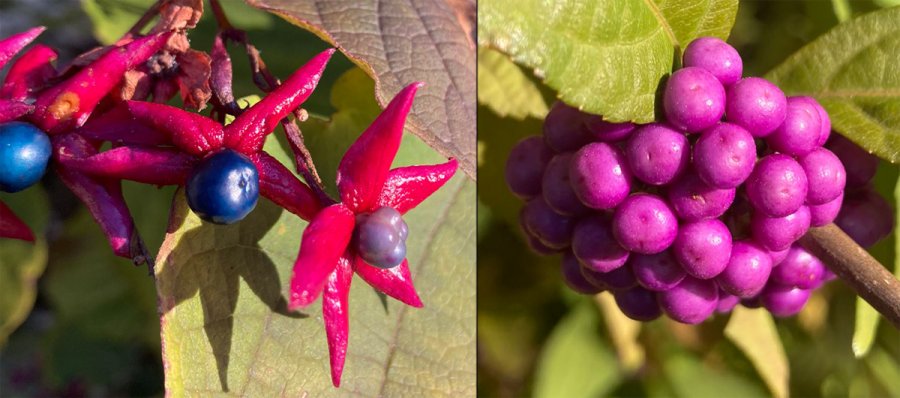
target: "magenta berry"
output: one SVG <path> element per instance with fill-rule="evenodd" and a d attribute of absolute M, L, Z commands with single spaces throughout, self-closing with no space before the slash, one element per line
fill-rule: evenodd
<path fill-rule="evenodd" d="M 584 277 L 582 268 L 579 262 L 571 252 L 566 252 L 563 257 L 561 269 L 563 280 L 570 289 L 582 294 L 596 294 L 605 290 L 604 286 L 593 283 Z"/>
<path fill-rule="evenodd" d="M 795 212 L 783 217 L 769 217 L 756 211 L 751 218 L 751 226 L 752 234 L 757 243 L 769 250 L 782 250 L 788 247 L 806 233 L 810 226 L 811 220 L 811 215 L 808 206 L 802 206 Z"/>
<path fill-rule="evenodd" d="M 789 97 L 787 101 L 786 115 L 782 124 L 776 128 L 774 132 L 766 137 L 766 141 L 771 148 L 779 152 L 794 156 L 803 156 L 819 146 L 818 142 L 821 134 L 821 121 L 818 110 L 813 103 L 803 98 Z"/>
<path fill-rule="evenodd" d="M 660 307 L 672 319 L 679 322 L 689 324 L 697 324 L 708 318 L 716 309 L 718 302 L 718 288 L 713 280 L 702 280 L 687 276 L 675 287 L 666 291 L 658 293 Z"/>
<path fill-rule="evenodd" d="M 687 222 L 721 217 L 732 204 L 735 198 L 736 189 L 720 189 L 709 186 L 694 172 L 688 172 L 669 187 L 667 199 L 680 219 Z"/>
<path fill-rule="evenodd" d="M 722 123 L 702 133 L 694 146 L 693 153 L 695 169 L 702 180 L 712 187 L 723 189 L 735 188 L 744 182 L 750 175 L 756 162 L 756 147 L 752 135 L 738 125 L 727 123 Z"/>
<path fill-rule="evenodd" d="M 598 272 L 609 272 L 624 265 L 628 258 L 630 253 L 619 245 L 617 241 L 613 238 L 611 217 L 604 215 L 593 215 L 582 219 L 575 227 L 572 238 L 572 251 L 583 266 Z"/>
<path fill-rule="evenodd" d="M 508 187 L 515 195 L 523 199 L 530 199 L 540 194 L 542 178 L 546 166 L 554 154 L 540 136 L 530 136 L 518 142 L 512 149 L 507 160 L 505 171 L 505 176 Z"/>
<path fill-rule="evenodd" d="M 544 138 L 548 146 L 557 152 L 564 152 L 577 150 L 580 147 L 591 140 L 591 136 L 584 123 L 586 116 L 577 109 L 569 106 L 562 102 L 556 102 L 548 113 L 543 125 Z"/>
<path fill-rule="evenodd" d="M 761 292 L 770 276 L 773 266 L 771 257 L 767 251 L 751 241 L 742 240 L 734 242 L 729 261 L 723 272 L 716 277 L 716 282 L 721 289 L 730 294 L 742 298 L 752 298 Z"/>
<path fill-rule="evenodd" d="M 763 306 L 776 317 L 786 317 L 798 314 L 810 297 L 810 291 L 802 288 L 773 284 L 769 284 L 760 295 L 760 301 Z"/>
<path fill-rule="evenodd" d="M 805 202 L 808 189 L 808 181 L 802 166 L 789 156 L 780 154 L 773 154 L 760 159 L 746 183 L 747 194 L 752 205 L 770 217 L 782 217 L 794 212 Z"/>
<path fill-rule="evenodd" d="M 527 230 L 536 237 L 547 247 L 553 249 L 561 249 L 570 245 L 571 239 L 571 235 L 575 225 L 575 220 L 556 212 L 540 197 L 530 200 L 523 209 L 522 217 L 522 221 Z"/>
<path fill-rule="evenodd" d="M 680 175 L 688 165 L 690 157 L 690 153 L 688 141 L 685 135 L 664 125 L 655 123 L 638 128 L 628 141 L 624 149 L 630 170 L 636 178 L 648 184 L 655 185 L 668 184 Z"/>
<path fill-rule="evenodd" d="M 840 159 L 846 170 L 846 184 L 847 188 L 858 188 L 863 187 L 874 178 L 878 167 L 879 159 L 843 136 L 837 135 L 833 135 L 825 147 L 831 151 Z"/>
<path fill-rule="evenodd" d="M 811 217 L 810 222 L 811 227 L 820 227 L 828 224 L 834 221 L 837 217 L 843 205 L 844 193 L 842 192 L 839 196 L 831 201 L 818 205 L 808 205 Z"/>
<path fill-rule="evenodd" d="M 632 183 L 632 177 L 625 157 L 619 149 L 607 143 L 590 143 L 578 150 L 572 159 L 570 165 L 569 178 L 573 189 L 580 200 L 588 207 L 595 209 L 613 209 L 627 197 L 630 191 Z"/>
<path fill-rule="evenodd" d="M 736 50 L 731 46 L 719 38 L 713 37 L 702 37 L 694 40 L 685 48 L 683 56 L 683 63 L 685 67 L 697 67 L 705 69 L 718 79 L 724 87 L 730 86 L 736 82 L 741 78 L 743 69 L 742 59 Z"/>
<path fill-rule="evenodd" d="M 727 95 L 726 116 L 727 121 L 741 126 L 755 137 L 764 137 L 770 135 L 784 120 L 786 115 L 787 101 L 784 93 L 776 86 L 763 78 L 749 77 L 740 80 L 729 88 Z"/>
<path fill-rule="evenodd" d="M 672 253 L 687 273 L 692 276 L 699 279 L 710 279 L 721 273 L 728 263 L 732 250 L 732 235 L 724 223 L 717 219 L 711 219 L 682 224 L 679 228 L 677 236 L 672 246 Z"/>
<path fill-rule="evenodd" d="M 588 209 L 579 199 L 572 187 L 569 176 L 570 170 L 570 165 L 573 155 L 572 153 L 562 153 L 554 157 L 547 165 L 542 178 L 542 183 L 543 189 L 542 194 L 547 204 L 557 212 L 564 215 L 568 215 L 572 216 L 586 213 Z"/>
<path fill-rule="evenodd" d="M 585 121 L 585 125 L 592 136 L 595 140 L 605 142 L 618 142 L 627 139 L 635 129 L 637 127 L 632 123 L 627 122 L 621 123 L 615 123 L 604 121 L 601 115 L 589 115 Z"/>
<path fill-rule="evenodd" d="M 845 169 L 839 158 L 830 151 L 824 148 L 817 148 L 797 160 L 803 169 L 808 181 L 808 190 L 806 200 L 809 205 L 819 205 L 824 204 L 833 200 L 842 194 L 846 185 L 846 174 Z"/>
<path fill-rule="evenodd" d="M 678 229 L 678 221 L 665 201 L 657 196 L 649 194 L 636 194 L 627 198 L 616 210 L 613 217 L 613 233 L 620 244 L 625 248 L 636 253 L 647 254 L 659 253 L 669 247 L 675 240 Z"/>
<path fill-rule="evenodd" d="M 634 254 L 630 257 L 629 264 L 632 269 L 637 282 L 646 289 L 654 291 L 663 291 L 671 289 L 679 283 L 686 275 L 682 267 L 672 255 L 671 250 L 667 250 L 660 253 L 650 255 Z"/>
<path fill-rule="evenodd" d="M 673 73 L 666 84 L 663 102 L 667 119 L 674 126 L 689 132 L 699 132 L 716 124 L 722 117 L 725 111 L 726 94 L 723 86 L 715 76 L 706 70 L 698 67 L 685 67 Z"/>
<path fill-rule="evenodd" d="M 823 279 L 825 268 L 824 264 L 816 257 L 801 246 L 795 244 L 789 249 L 785 258 L 778 267 L 773 270 L 771 278 L 772 282 L 782 285 L 798 287 L 804 289 L 812 289 L 818 286 Z"/>

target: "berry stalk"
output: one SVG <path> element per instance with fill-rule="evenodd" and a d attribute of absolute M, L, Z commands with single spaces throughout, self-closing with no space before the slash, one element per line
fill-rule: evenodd
<path fill-rule="evenodd" d="M 824 264 L 860 296 L 892 323 L 894 327 L 900 329 L 900 281 L 875 259 L 863 248 L 858 245 L 836 225 L 832 223 L 821 227 L 813 227 L 801 238 L 800 243 L 815 255 L 823 260 Z"/>

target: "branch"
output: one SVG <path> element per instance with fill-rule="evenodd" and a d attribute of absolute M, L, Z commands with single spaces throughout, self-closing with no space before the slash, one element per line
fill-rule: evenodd
<path fill-rule="evenodd" d="M 152 19 L 156 17 L 163 4 L 169 0 L 158 0 L 149 8 L 148 8 L 138 21 L 130 28 L 123 38 L 138 36 L 141 32 Z"/>
<path fill-rule="evenodd" d="M 812 228 L 800 241 L 802 245 L 818 257 L 840 278 L 894 325 L 895 328 L 900 329 L 900 281 L 875 259 L 863 248 L 858 245 L 835 224 L 830 224 L 825 226 Z"/>

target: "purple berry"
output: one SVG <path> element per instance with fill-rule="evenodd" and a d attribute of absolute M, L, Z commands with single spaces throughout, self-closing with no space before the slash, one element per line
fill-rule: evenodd
<path fill-rule="evenodd" d="M 722 117 L 725 111 L 725 89 L 715 76 L 706 70 L 698 67 L 685 67 L 673 73 L 666 84 L 664 95 L 664 105 L 666 117 L 675 127 L 691 132 L 699 132 L 716 124 Z"/>
<path fill-rule="evenodd" d="M 816 142 L 816 146 L 819 147 L 823 146 L 829 138 L 831 131 L 831 123 L 830 118 L 826 110 L 814 98 L 806 96 L 796 96 L 795 99 L 808 102 L 817 111 L 820 121 L 820 131 L 818 140 Z"/>
<path fill-rule="evenodd" d="M 788 97 L 787 102 L 787 109 L 784 121 L 774 132 L 766 137 L 766 141 L 771 148 L 779 152 L 794 156 L 803 156 L 816 148 L 821 132 L 821 122 L 818 111 L 813 103 L 797 97 Z"/>
<path fill-rule="evenodd" d="M 539 238 L 538 238 L 529 232 L 526 235 L 528 245 L 531 250 L 538 255 L 547 256 L 555 254 L 559 252 L 559 249 L 553 249 L 548 247 L 541 242 Z"/>
<path fill-rule="evenodd" d="M 616 210 L 613 217 L 613 231 L 616 238 L 625 249 L 642 254 L 652 254 L 661 252 L 670 246 L 674 241 L 678 231 L 678 222 L 668 205 L 660 198 L 654 195 L 641 193 L 633 195 L 624 200 Z"/>
<path fill-rule="evenodd" d="M 619 123 L 615 123 L 604 121 L 601 115 L 589 115 L 585 121 L 585 125 L 595 140 L 606 142 L 617 142 L 627 139 L 635 129 L 635 125 L 629 122 Z"/>
<path fill-rule="evenodd" d="M 746 183 L 746 191 L 752 205 L 770 217 L 783 217 L 794 212 L 805 202 L 808 188 L 808 180 L 802 167 L 791 157 L 781 154 L 773 154 L 764 157 L 758 162 Z"/>
<path fill-rule="evenodd" d="M 711 279 L 720 273 L 727 266 L 732 249 L 732 236 L 726 225 L 718 219 L 712 219 L 681 224 L 676 238 L 672 246 L 672 253 L 687 273 L 695 278 L 704 279 Z"/>
<path fill-rule="evenodd" d="M 522 218 L 524 224 L 528 232 L 539 238 L 542 243 L 549 248 L 554 249 L 561 249 L 569 246 L 571 239 L 571 234 L 574 228 L 575 220 L 569 217 L 561 215 L 552 210 L 546 203 L 542 197 L 538 197 L 528 202 L 523 209 Z"/>
<path fill-rule="evenodd" d="M 769 284 L 760 295 L 760 300 L 763 306 L 772 313 L 775 317 L 788 317 L 799 313 L 810 297 L 810 291 L 800 288 L 775 284 Z"/>
<path fill-rule="evenodd" d="M 545 167 L 553 156 L 553 152 L 539 136 L 530 136 L 518 142 L 511 150 L 506 164 L 505 175 L 507 184 L 514 195 L 526 200 L 538 196 L 541 192 L 541 183 Z"/>
<path fill-rule="evenodd" d="M 584 124 L 586 115 L 577 109 L 558 101 L 552 107 L 545 119 L 543 127 L 544 139 L 547 145 L 557 152 L 564 152 L 576 150 L 585 144 L 591 141 L 591 136 Z"/>
<path fill-rule="evenodd" d="M 635 177 L 646 183 L 653 185 L 661 185 L 668 184 L 683 172 L 690 159 L 690 149 L 688 141 L 684 134 L 659 123 L 653 123 L 637 129 L 628 141 L 624 149 L 625 154 L 632 173 Z"/>
<path fill-rule="evenodd" d="M 669 290 L 658 293 L 658 301 L 664 312 L 675 321 L 688 324 L 697 324 L 708 318 L 714 311 L 718 303 L 718 288 L 713 280 L 702 280 L 687 276 L 676 286 Z"/>
<path fill-rule="evenodd" d="M 604 286 L 614 291 L 628 289 L 637 286 L 637 282 L 630 267 L 623 266 L 606 273 L 601 273 L 582 267 L 582 272 L 586 279 L 599 286 Z"/>
<path fill-rule="evenodd" d="M 819 205 L 808 205 L 810 211 L 811 219 L 810 223 L 811 227 L 820 227 L 833 222 L 837 217 L 842 207 L 843 203 L 844 193 L 842 192 L 838 197 L 829 202 Z"/>
<path fill-rule="evenodd" d="M 839 158 L 830 151 L 823 148 L 817 148 L 799 159 L 799 163 L 803 169 L 808 181 L 807 203 L 814 205 L 820 205 L 831 201 L 841 195 L 844 190 L 846 183 L 846 173 L 844 167 Z"/>
<path fill-rule="evenodd" d="M 860 246 L 869 247 L 888 236 L 893 228 L 894 213 L 889 203 L 880 195 L 870 187 L 846 196 L 842 209 L 835 220 L 836 224 Z"/>
<path fill-rule="evenodd" d="M 651 321 L 659 317 L 663 313 L 657 301 L 656 293 L 649 291 L 638 286 L 627 290 L 614 291 L 613 294 L 616 302 L 622 313 L 634 320 L 645 322 Z"/>
<path fill-rule="evenodd" d="M 862 148 L 840 135 L 833 135 L 825 147 L 831 151 L 840 159 L 846 170 L 846 184 L 847 188 L 858 188 L 863 187 L 874 178 L 878 167 L 879 159 L 867 152 Z"/>
<path fill-rule="evenodd" d="M 723 86 L 729 86 L 740 80 L 742 73 L 742 59 L 736 50 L 731 46 L 719 38 L 713 37 L 702 37 L 694 40 L 685 49 L 683 57 L 683 65 L 686 67 L 699 67 L 708 71 L 718 79 Z"/>
<path fill-rule="evenodd" d="M 563 256 L 561 267 L 562 274 L 564 283 L 572 290 L 581 294 L 585 294 L 590 295 L 600 293 L 606 289 L 601 285 L 598 285 L 586 279 L 582 272 L 582 268 L 579 262 L 571 252 L 566 252 Z"/>
<path fill-rule="evenodd" d="M 721 189 L 735 188 L 744 182 L 752 172 L 756 161 L 756 146 L 752 135 L 740 126 L 728 123 L 722 123 L 702 133 L 693 148 L 694 166 L 700 178 L 710 186 Z"/>
<path fill-rule="evenodd" d="M 773 269 L 771 277 L 772 281 L 781 285 L 798 287 L 804 289 L 812 289 L 818 286 L 821 282 L 824 274 L 825 268 L 824 264 L 815 256 L 799 245 L 795 244 L 790 248 L 786 257 L 779 267 Z"/>
<path fill-rule="evenodd" d="M 667 197 L 675 212 L 680 219 L 687 222 L 720 217 L 730 207 L 735 198 L 736 189 L 719 189 L 711 187 L 700 179 L 696 172 L 687 172 L 673 184 L 669 188 Z"/>
<path fill-rule="evenodd" d="M 625 264 L 629 256 L 629 252 L 620 246 L 613 236 L 610 216 L 603 214 L 597 214 L 582 219 L 575 227 L 572 239 L 572 250 L 583 266 L 598 272 L 608 272 L 620 267 Z"/>
<path fill-rule="evenodd" d="M 579 199 L 588 207 L 596 209 L 613 209 L 627 197 L 631 189 L 632 179 L 625 157 L 619 149 L 607 143 L 592 143 L 586 145 L 576 152 L 571 162 L 569 175 L 572 186 Z"/>
<path fill-rule="evenodd" d="M 369 214 L 358 215 L 354 236 L 359 255 L 370 265 L 381 268 L 391 268 L 400 264 L 406 258 L 406 238 L 408 234 L 408 227 L 398 211 L 390 207 L 381 207 Z"/>
<path fill-rule="evenodd" d="M 780 250 L 767 250 L 772 260 L 772 268 L 776 267 L 786 258 L 787 254 L 790 249 L 790 247 Z"/>
<path fill-rule="evenodd" d="M 753 238 L 761 245 L 768 250 L 782 250 L 788 247 L 802 236 L 808 231 L 811 220 L 810 212 L 808 206 L 801 206 L 797 211 L 784 217 L 770 218 L 756 211 L 751 218 L 751 227 Z"/>
<path fill-rule="evenodd" d="M 772 133 L 785 119 L 787 104 L 786 96 L 778 87 L 765 79 L 754 77 L 749 77 L 740 80 L 729 88 L 727 95 L 726 120 L 741 126 L 755 137 L 764 137 Z"/>
<path fill-rule="evenodd" d="M 750 298 L 760 293 L 765 286 L 772 270 L 772 260 L 768 252 L 751 241 L 736 241 L 733 246 L 731 256 L 725 269 L 716 279 L 719 287 L 730 294 L 743 298 Z"/>
<path fill-rule="evenodd" d="M 580 202 L 571 185 L 569 175 L 570 165 L 573 153 L 563 153 L 555 156 L 547 165 L 542 178 L 543 196 L 548 205 L 560 214 L 572 216 L 579 215 L 586 213 L 590 210 Z"/>
<path fill-rule="evenodd" d="M 670 289 L 678 284 L 687 275 L 672 255 L 670 249 L 660 253 L 651 255 L 633 254 L 630 258 L 628 265 L 631 267 L 635 277 L 640 285 L 647 289 L 655 291 L 664 291 Z"/>
<path fill-rule="evenodd" d="M 720 290 L 718 294 L 719 296 L 715 312 L 722 314 L 731 312 L 736 305 L 740 302 L 740 299 L 737 297 Z"/>

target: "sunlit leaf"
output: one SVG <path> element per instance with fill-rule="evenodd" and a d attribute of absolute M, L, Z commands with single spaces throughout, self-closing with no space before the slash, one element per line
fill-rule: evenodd
<path fill-rule="evenodd" d="M 739 305 L 734 309 L 728 324 L 725 329 L 725 334 L 750 360 L 775 397 L 788 397 L 788 390 L 789 370 L 786 355 L 771 315 L 763 309 L 749 309 Z"/>
<path fill-rule="evenodd" d="M 828 110 L 834 129 L 868 150 L 891 162 L 900 162 L 900 8 L 894 7 L 870 13 L 841 24 L 804 47 L 765 76 L 775 82 L 789 95 L 812 95 Z"/>
<path fill-rule="evenodd" d="M 535 83 L 526 76 L 522 69 L 514 63 L 505 55 L 489 48 L 479 46 L 478 55 L 478 102 L 488 107 L 502 117 L 509 117 L 521 120 L 526 117 L 543 118 L 548 111 L 548 107 Z"/>
<path fill-rule="evenodd" d="M 376 80 L 376 96 L 379 103 L 385 105 L 403 87 L 415 81 L 425 82 L 426 86 L 421 89 L 412 110 L 409 127 L 412 132 L 443 155 L 459 159 L 460 166 L 470 178 L 475 178 L 476 151 L 475 118 L 476 85 L 475 78 L 475 48 L 452 7 L 444 1 L 416 3 L 394 0 L 373 0 L 362 2 L 338 0 L 316 0 L 299 2 L 290 0 L 246 0 L 248 4 L 277 15 L 313 33 L 337 47 Z"/>
<path fill-rule="evenodd" d="M 707 36 L 727 37 L 735 18 L 738 2 L 734 0 L 675 1 L 581 1 L 577 2 L 528 0 L 524 1 L 484 0 L 479 3 L 479 44 L 493 47 L 509 55 L 518 63 L 534 69 L 534 73 L 559 93 L 560 98 L 570 104 L 615 121 L 633 120 L 645 123 L 655 119 L 655 101 L 659 84 L 671 71 L 683 48 L 696 37 Z"/>

